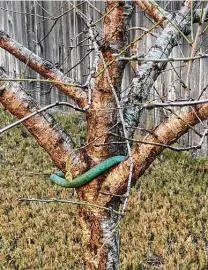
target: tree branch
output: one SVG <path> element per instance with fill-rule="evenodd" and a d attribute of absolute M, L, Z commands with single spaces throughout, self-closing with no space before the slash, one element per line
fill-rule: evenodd
<path fill-rule="evenodd" d="M 165 28 L 167 16 L 168 17 L 172 12 L 168 12 L 163 9 L 153 0 L 135 0 L 135 2 L 141 9 L 143 11 L 149 16 L 156 22 L 160 22 L 160 26 Z M 201 20 L 203 9 L 197 9 L 195 12 L 193 20 L 193 23 L 199 23 Z M 191 1 L 190 0 L 186 0 L 185 2 L 185 6 L 188 8 L 190 8 L 191 4 L 190 5 Z M 206 15 L 204 20 L 207 21 L 208 19 L 208 18 Z"/>
<path fill-rule="evenodd" d="M 137 106 L 134 109 L 128 108 L 124 110 L 125 120 L 129 126 L 137 126 L 139 119 L 141 108 L 137 105 L 148 98 L 151 89 L 154 83 L 161 72 L 165 67 L 167 63 L 157 63 L 149 61 L 151 62 L 146 62 L 141 65 L 137 74 L 133 79 L 131 84 L 125 92 L 125 96 L 123 100 L 122 106 Z M 173 22 L 168 24 L 156 41 L 155 45 L 149 51 L 145 58 L 145 61 L 149 59 L 167 59 L 169 56 L 173 48 L 177 45 L 177 40 L 181 39 L 181 32 L 186 35 L 190 32 L 190 10 L 187 6 L 183 6 L 179 12 L 173 15 L 168 19 Z M 131 137 L 133 131 L 129 130 L 129 137 Z"/>
<path fill-rule="evenodd" d="M 91 87 L 92 91 L 92 101 L 89 110 L 87 110 L 87 139 L 86 137 L 87 145 L 86 150 L 90 167 L 113 155 L 119 154 L 119 150 L 118 147 L 113 147 L 105 146 L 95 147 L 94 144 L 95 140 L 99 144 L 112 140 L 112 138 L 107 131 L 114 125 L 116 130 L 117 114 L 117 110 L 107 111 L 108 112 L 102 110 L 108 107 L 116 107 L 116 103 L 115 98 L 112 92 L 111 83 L 118 96 L 120 95 L 121 84 L 125 66 L 124 62 L 116 62 L 113 53 L 119 53 L 128 42 L 126 26 L 131 15 L 132 7 L 130 2 L 107 0 L 106 13 L 101 17 L 105 19 L 103 28 L 104 36 L 100 47 L 100 56 L 102 53 L 105 63 L 109 63 L 112 62 L 108 70 L 111 81 L 110 84 L 108 78 L 104 73 L 104 64 L 101 56 L 99 59 L 97 73 L 94 79 L 94 83 Z M 78 190 L 78 195 L 81 201 L 82 200 L 92 201 L 97 195 L 101 185 L 101 178 L 97 178 L 89 184 Z M 98 46 L 97 47 L 96 41 L 91 33 L 90 37 L 96 51 Z M 90 84 L 93 82 L 93 80 L 90 80 Z"/>
<path fill-rule="evenodd" d="M 21 198 L 21 197 L 17 200 L 20 202 L 29 202 L 46 203 L 59 203 L 64 204 L 81 205 L 87 207 L 93 207 L 97 208 L 111 212 L 112 212 L 118 215 L 121 215 L 121 213 L 111 208 L 104 207 L 100 205 L 93 204 L 83 201 L 66 200 L 54 198 L 49 199 L 29 198 Z"/>
<path fill-rule="evenodd" d="M 199 54 L 195 56 L 185 57 L 174 58 L 170 57 L 166 59 L 156 59 L 146 58 L 140 57 L 136 55 L 132 55 L 131 57 L 126 57 L 118 56 L 117 61 L 138 61 L 139 63 L 144 62 L 153 62 L 157 63 L 168 62 L 186 62 L 190 60 L 196 60 L 206 58 L 208 58 L 208 54 Z"/>
<path fill-rule="evenodd" d="M 170 145 L 174 143 L 183 135 L 188 131 L 190 126 L 193 126 L 200 122 L 208 119 L 208 103 L 193 108 L 192 107 L 186 112 L 180 115 L 180 119 L 175 116 L 171 120 L 166 120 L 157 127 L 155 129 L 153 135 L 149 134 L 144 139 L 145 142 L 154 143 L 159 143 L 165 145 Z M 132 186 L 136 183 L 137 179 L 142 175 L 155 159 L 165 148 L 164 146 L 155 145 L 138 143 L 134 148 L 132 152 L 132 157 L 133 155 L 135 165 L 134 168 Z M 104 194 L 106 192 L 118 194 L 123 194 L 126 190 L 127 185 L 128 181 L 129 169 L 129 159 L 126 159 L 115 168 L 111 170 L 106 179 L 101 190 Z M 103 200 L 107 203 L 111 200 L 112 196 L 105 195 L 105 199 L 101 193 L 98 200 Z M 114 180 L 112 183 L 112 179 Z"/>
<path fill-rule="evenodd" d="M 0 47 L 4 49 L 13 55 L 18 59 L 24 63 L 37 72 L 45 78 L 55 81 L 53 84 L 63 92 L 70 97 L 82 107 L 86 106 L 87 102 L 87 96 L 85 92 L 81 88 L 62 84 L 65 83 L 73 83 L 71 79 L 66 76 L 60 71 L 54 67 L 52 63 L 43 59 L 32 52 L 17 42 L 7 35 L 4 31 L 0 31 Z M 63 83 L 59 84 L 58 82 Z"/>
<path fill-rule="evenodd" d="M 152 1 L 146 0 L 136 0 L 135 2 L 141 9 L 143 11 L 149 16 L 156 22 L 160 22 L 160 24 L 163 28 L 163 23 L 165 19 L 165 18 L 160 11 L 163 9 L 156 4 L 155 6 L 155 2 L 153 3 Z M 163 13 L 166 14 L 168 13 L 163 10 Z"/>
<path fill-rule="evenodd" d="M 36 115 L 41 113 L 42 112 L 52 108 L 56 106 L 60 106 L 62 105 L 67 106 L 74 109 L 75 110 L 83 112 L 85 111 L 67 102 L 57 102 L 52 104 L 51 104 L 40 109 L 38 109 L 34 112 L 16 121 L 11 124 L 6 126 L 6 127 L 0 129 L 0 135 L 10 129 L 18 125 L 32 117 Z"/>
<path fill-rule="evenodd" d="M 13 82 L 8 82 L 0 81 L 0 103 L 13 115 L 20 119 L 33 113 L 36 114 L 23 122 L 23 124 L 31 134 L 35 138 L 39 145 L 43 147 L 60 170 L 65 171 L 65 165 L 67 156 L 71 152 L 73 148 L 73 144 L 71 139 L 69 135 L 60 127 L 52 116 L 46 112 L 42 112 L 38 114 L 35 113 L 39 109 L 36 102 L 33 98 L 26 94 L 20 84 Z M 6 73 L 0 68 L 0 80 L 8 77 Z"/>

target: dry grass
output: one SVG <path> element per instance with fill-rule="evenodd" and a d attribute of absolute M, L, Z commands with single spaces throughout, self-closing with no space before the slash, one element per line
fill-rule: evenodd
<path fill-rule="evenodd" d="M 141 178 L 140 186 L 132 192 L 132 197 L 129 203 L 128 212 L 121 226 L 121 270 L 158 269 L 208 269 L 208 230 L 207 226 L 208 212 L 208 202 L 207 189 L 208 179 L 206 159 L 191 160 L 190 155 L 165 152 L 163 162 L 156 161 L 154 166 Z M 76 206 L 54 204 L 20 203 L 16 200 L 20 197 L 58 198 L 67 199 L 74 197 L 72 192 L 52 185 L 47 176 L 30 174 L 31 172 L 48 173 L 55 169 L 46 155 L 21 127 L 17 127 L 0 137 L 0 166 L 1 170 L 0 195 L 0 269 L 47 269 L 51 270 L 62 269 L 81 269 L 80 259 L 82 250 L 80 243 L 82 235 L 76 220 Z M 58 119 L 64 124 L 66 128 L 72 130 L 76 144 L 80 144 L 85 133 L 83 125 L 79 123 L 79 118 L 75 116 L 67 120 L 59 115 Z M 1 126 L 11 122 L 11 118 L 5 112 L 0 111 Z"/>

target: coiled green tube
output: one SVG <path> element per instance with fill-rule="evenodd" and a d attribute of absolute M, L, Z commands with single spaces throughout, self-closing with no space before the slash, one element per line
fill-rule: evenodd
<path fill-rule="evenodd" d="M 64 178 L 63 179 L 64 175 L 62 172 L 57 172 L 57 174 L 53 174 L 50 176 L 50 180 L 55 184 L 66 188 L 78 188 L 89 183 L 90 182 L 95 178 L 105 172 L 112 167 L 117 164 L 124 160 L 127 157 L 125 156 L 115 156 L 106 160 L 95 166 L 80 176 L 70 181 Z"/>

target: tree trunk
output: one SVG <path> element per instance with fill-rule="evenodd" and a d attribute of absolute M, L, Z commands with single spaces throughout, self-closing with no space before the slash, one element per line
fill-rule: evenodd
<path fill-rule="evenodd" d="M 84 264 L 85 270 L 110 270 L 119 269 L 119 241 L 118 230 L 115 230 L 118 223 L 118 215 L 114 213 L 101 211 L 92 209 L 87 209 L 86 207 L 80 209 L 79 214 L 79 220 L 83 233 L 83 238 L 84 256 Z"/>
<path fill-rule="evenodd" d="M 117 120 L 117 114 L 118 110 L 105 110 L 108 108 L 117 108 L 116 99 L 112 90 L 113 86 L 117 95 L 120 95 L 121 84 L 125 66 L 124 62 L 115 61 L 115 57 L 112 53 L 118 53 L 125 45 L 127 41 L 126 34 L 126 24 L 128 20 L 129 12 L 124 16 L 125 3 L 121 1 L 107 1 L 106 13 L 110 15 L 104 18 L 104 36 L 100 51 L 101 56 L 99 60 L 98 69 L 95 79 L 94 87 L 92 90 L 92 102 L 87 113 L 87 146 L 86 151 L 89 168 L 112 156 L 117 155 L 120 151 L 119 147 L 114 147 L 104 144 L 113 140 L 113 137 L 109 133 L 116 124 Z M 112 233 L 116 227 L 119 217 L 115 212 L 91 209 L 81 208 L 79 214 L 79 218 L 83 233 L 86 249 L 84 256 L 84 261 L 85 269 L 93 270 L 97 269 L 102 270 L 108 269 L 109 270 L 118 269 L 119 261 L 119 247 L 118 232 Z M 79 200 L 86 201 L 93 204 L 97 204 L 97 199 L 102 185 L 105 180 L 105 176 L 101 175 L 87 185 L 77 190 Z M 99 206 L 110 207 L 115 210 L 119 208 L 119 200 L 113 200 L 110 205 L 100 202 Z M 111 63 L 111 65 L 106 72 L 103 58 L 106 64 Z M 111 81 L 110 83 L 105 73 L 108 72 Z"/>
<path fill-rule="evenodd" d="M 122 148 L 106 145 L 114 139 L 109 131 L 117 125 L 118 106 L 115 94 L 120 98 L 121 84 L 125 66 L 124 62 L 116 61 L 115 54 L 120 54 L 127 45 L 126 30 L 127 19 L 124 7 L 124 3 L 129 1 L 107 1 L 106 16 L 104 16 L 104 37 L 99 49 L 100 57 L 97 74 L 92 74 L 91 80 L 94 80 L 94 84 L 90 83 L 89 91 L 92 91 L 92 101 L 87 112 L 87 131 L 86 146 L 83 150 L 71 153 L 73 144 L 70 137 L 62 128 L 58 126 L 53 117 L 45 112 L 25 121 L 24 125 L 35 138 L 40 145 L 48 152 L 58 168 L 65 172 L 66 157 L 71 154 L 71 173 L 74 178 L 106 159 L 121 152 Z M 121 197 L 127 190 L 129 171 L 129 157 L 117 166 L 104 174 L 98 177 L 88 184 L 76 190 L 80 201 L 84 201 L 91 205 L 79 207 L 79 221 L 83 232 L 84 270 L 112 270 L 119 269 L 119 245 L 118 226 L 121 216 L 118 209 L 122 203 Z M 134 167 L 132 183 L 133 186 L 140 175 L 141 176 L 159 154 L 165 149 L 165 145 L 169 145 L 173 143 L 193 126 L 202 120 L 208 119 L 208 103 L 193 108 L 178 117 L 165 121 L 153 131 L 151 135 L 146 136 L 143 143 L 136 143 L 132 151 L 132 156 L 134 160 Z M 65 76 L 50 63 L 40 58 L 13 40 L 1 30 L 0 35 L 0 46 L 9 52 L 48 79 L 55 80 L 54 84 L 82 107 L 87 107 L 87 93 L 80 87 L 72 87 L 70 79 Z M 140 111 L 138 104 L 148 97 L 151 87 L 163 68 L 163 64 L 156 64 L 150 61 L 142 65 L 139 72 L 134 78 L 123 103 L 126 107 L 124 114 L 129 125 L 133 125 L 138 123 Z M 151 48 L 146 58 L 167 58 L 176 44 L 176 39 L 180 38 L 182 32 L 186 34 L 189 32 L 190 18 L 190 7 L 186 4 L 174 18 L 173 22 L 180 29 L 176 29 L 170 24 L 161 23 L 165 29 L 157 40 L 156 45 Z M 25 93 L 19 84 L 8 82 L 0 82 L 0 101 L 16 118 L 21 118 L 37 110 L 37 105 L 34 100 Z M 137 2 L 156 20 L 162 20 L 161 15 L 151 2 L 139 1 Z M 0 78 L 8 78 L 1 70 Z M 103 59 L 109 67 L 106 71 Z M 110 78 L 110 83 L 107 74 Z"/>

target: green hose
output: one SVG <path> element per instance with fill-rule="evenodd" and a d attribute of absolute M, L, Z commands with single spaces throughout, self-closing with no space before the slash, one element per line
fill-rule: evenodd
<path fill-rule="evenodd" d="M 105 172 L 112 167 L 117 164 L 124 160 L 127 157 L 125 156 L 115 156 L 106 160 L 95 166 L 80 176 L 76 178 L 71 181 L 66 180 L 68 179 L 63 178 L 64 176 L 65 175 L 61 172 L 57 172 L 56 174 L 52 174 L 50 177 L 50 179 L 53 183 L 66 188 L 78 188 L 89 183 L 90 182 L 95 178 Z"/>

